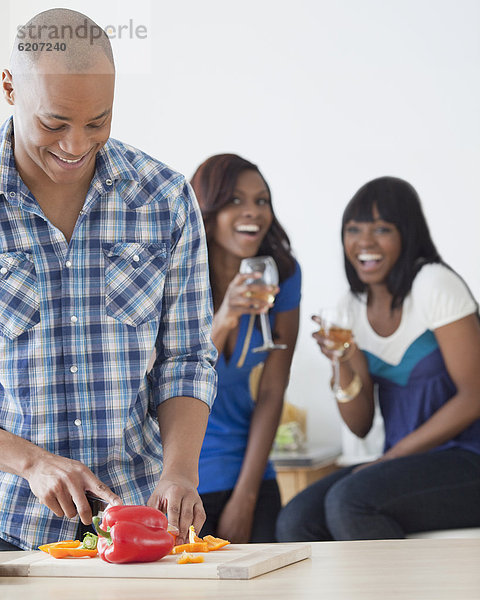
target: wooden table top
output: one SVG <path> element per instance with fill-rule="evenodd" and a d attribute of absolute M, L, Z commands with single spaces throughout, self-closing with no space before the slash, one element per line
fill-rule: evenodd
<path fill-rule="evenodd" d="M 138 579 L 58 578 L 48 577 L 0 577 L 0 597 L 4 600 L 15 600 L 64 598 L 68 600 L 173 600 L 211 600 L 216 597 L 225 600 L 255 599 L 268 600 L 378 600 L 400 599 L 417 600 L 467 600 L 480 599 L 480 539 L 411 539 L 407 540 L 338 542 L 319 542 L 312 544 L 312 558 L 250 580 Z"/>

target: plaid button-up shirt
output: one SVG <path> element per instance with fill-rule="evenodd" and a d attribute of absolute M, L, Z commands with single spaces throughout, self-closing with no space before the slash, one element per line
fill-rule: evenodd
<path fill-rule="evenodd" d="M 177 396 L 194 397 L 212 405 L 216 389 L 215 350 L 210 337 L 212 315 L 205 240 L 198 205 L 184 177 L 136 149 L 110 139 L 97 156 L 96 171 L 70 241 L 48 221 L 16 170 L 12 147 L 13 122 L 9 118 L 0 131 L 0 427 L 55 454 L 82 461 L 127 503 L 145 503 L 156 485 L 162 468 L 162 449 L 155 409 L 165 400 Z M 0 471 L 0 538 L 29 550 L 44 542 L 74 538 L 79 519 L 58 518 L 34 497 L 25 478 Z M 152 354 L 156 356 L 152 370 L 147 371 Z"/>

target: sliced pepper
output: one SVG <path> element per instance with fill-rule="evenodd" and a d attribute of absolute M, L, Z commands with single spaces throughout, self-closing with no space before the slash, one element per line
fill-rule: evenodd
<path fill-rule="evenodd" d="M 96 548 L 94 549 L 90 549 L 82 548 L 81 546 L 77 547 L 63 547 L 57 546 L 49 549 L 49 554 L 55 558 L 72 558 L 91 557 L 95 557 L 98 553 Z"/>
<path fill-rule="evenodd" d="M 231 543 L 227 540 L 226 540 L 209 535 L 206 536 L 204 536 L 203 541 L 207 543 L 209 551 L 213 551 L 218 550 L 223 547 Z"/>
<path fill-rule="evenodd" d="M 90 550 L 97 549 L 98 537 L 98 536 L 90 532 L 85 532 L 84 537 L 81 547 L 84 549 L 88 549 Z"/>
<path fill-rule="evenodd" d="M 177 560 L 177 564 L 189 564 L 200 563 L 204 562 L 204 557 L 200 555 L 195 555 L 188 553 L 185 550 Z"/>
<path fill-rule="evenodd" d="M 196 542 L 194 543 L 189 543 L 183 544 L 176 546 L 172 549 L 171 554 L 180 554 L 185 551 L 186 552 L 207 552 L 209 551 L 207 542 Z"/>
<path fill-rule="evenodd" d="M 203 540 L 199 537 L 196 534 L 195 529 L 193 525 L 192 524 L 189 528 L 189 543 L 203 542 Z"/>
<path fill-rule="evenodd" d="M 97 555 L 96 542 L 97 538 L 94 534 L 88 533 L 85 535 L 83 543 L 78 540 L 70 540 L 62 541 L 46 544 L 39 546 L 39 549 L 49 554 L 55 558 L 65 558 L 69 557 L 73 558 L 84 557 L 93 557 Z"/>
<path fill-rule="evenodd" d="M 211 535 L 206 535 L 203 539 L 197 536 L 193 524 L 189 528 L 189 540 L 190 544 L 203 543 L 207 543 L 207 551 L 211 551 L 218 550 L 227 545 L 231 543 L 230 542 L 221 538 L 218 538 Z M 203 550 L 189 550 L 192 551 L 205 551 Z M 184 549 L 188 552 L 188 547 Z M 189 546 L 187 544 L 182 546 Z M 177 553 L 176 551 L 171 553 Z M 176 547 L 179 548 L 180 546 Z"/>
<path fill-rule="evenodd" d="M 69 548 L 73 548 L 81 546 L 81 542 L 78 540 L 64 540 L 66 541 L 61 541 L 50 543 L 44 544 L 38 547 L 38 548 L 44 552 L 49 553 L 49 549 L 55 547 Z"/>

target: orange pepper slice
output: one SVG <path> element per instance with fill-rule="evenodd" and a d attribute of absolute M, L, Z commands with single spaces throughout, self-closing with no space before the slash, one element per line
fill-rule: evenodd
<path fill-rule="evenodd" d="M 174 547 L 171 552 L 173 554 L 180 554 L 185 551 L 186 552 L 208 552 L 208 544 L 205 542 L 196 542 L 192 543 L 182 544 Z"/>
<path fill-rule="evenodd" d="M 37 547 L 44 552 L 49 553 L 49 549 L 54 547 L 67 548 L 75 548 L 80 546 L 81 542 L 78 540 L 67 540 L 63 541 L 60 541 L 52 543 L 48 543 Z"/>
<path fill-rule="evenodd" d="M 185 550 L 177 560 L 177 564 L 189 564 L 200 563 L 204 562 L 204 557 L 200 555 L 195 555 L 188 553 Z"/>
<path fill-rule="evenodd" d="M 227 540 L 226 540 L 209 535 L 206 536 L 204 536 L 203 541 L 207 543 L 209 551 L 213 551 L 218 550 L 223 547 L 231 543 Z"/>
<path fill-rule="evenodd" d="M 59 559 L 62 558 L 70 558 L 91 557 L 95 557 L 98 553 L 97 549 L 88 549 L 77 547 L 54 547 L 49 549 L 49 554 L 55 558 Z"/>
<path fill-rule="evenodd" d="M 78 557 L 84 557 L 86 556 L 91 557 L 96 556 L 98 552 L 97 549 L 89 549 L 81 547 L 83 543 L 78 540 L 67 540 L 51 543 L 50 543 L 39 546 L 39 549 L 55 558 Z"/>
<path fill-rule="evenodd" d="M 215 537 L 211 535 L 207 535 L 202 539 L 196 535 L 194 526 L 192 524 L 189 528 L 189 543 L 175 546 L 171 552 L 171 554 L 178 554 L 182 552 L 205 552 L 218 550 L 231 543 L 230 541 Z"/>

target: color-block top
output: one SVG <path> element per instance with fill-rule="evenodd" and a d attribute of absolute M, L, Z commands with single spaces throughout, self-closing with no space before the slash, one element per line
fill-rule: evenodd
<path fill-rule="evenodd" d="M 373 330 L 368 321 L 365 296 L 357 298 L 350 294 L 344 301 L 348 302 L 353 313 L 354 333 L 358 345 L 365 353 L 373 381 L 378 385 L 379 403 L 385 426 L 385 451 L 391 447 L 422 424 L 456 393 L 456 388 L 448 373 L 433 330 L 476 312 L 477 306 L 465 284 L 457 274 L 441 264 L 428 264 L 423 267 L 415 278 L 411 291 L 404 301 L 401 322 L 397 330 L 390 336 L 382 337 Z M 480 454 L 480 419 L 453 439 L 436 448 L 462 447 Z"/>

